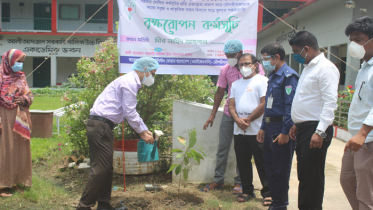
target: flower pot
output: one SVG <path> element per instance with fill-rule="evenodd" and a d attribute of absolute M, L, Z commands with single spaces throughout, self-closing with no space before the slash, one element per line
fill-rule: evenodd
<path fill-rule="evenodd" d="M 137 142 L 139 142 L 139 139 L 135 139 L 133 140 L 125 140 L 124 143 L 124 151 L 138 152 L 137 151 Z M 117 151 L 123 151 L 122 146 L 122 140 L 114 140 L 114 150 Z"/>

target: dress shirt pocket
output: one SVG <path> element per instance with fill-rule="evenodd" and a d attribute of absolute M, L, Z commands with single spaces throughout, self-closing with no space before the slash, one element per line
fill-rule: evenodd
<path fill-rule="evenodd" d="M 300 92 L 304 94 L 310 94 L 319 89 L 318 85 L 318 81 L 317 78 L 313 77 L 309 76 L 311 77 L 305 78 L 305 79 L 301 85 Z"/>
<path fill-rule="evenodd" d="M 281 100 L 282 101 L 284 97 L 284 93 L 283 92 L 282 87 L 273 87 L 273 97 L 274 99 L 273 104 L 276 105 L 281 104 Z"/>
<path fill-rule="evenodd" d="M 360 86 L 361 86 L 359 91 L 358 92 L 358 98 L 365 103 L 369 103 L 369 100 L 371 100 L 373 96 L 373 91 L 369 84 L 368 82 L 368 84 L 364 81 L 363 81 Z"/>

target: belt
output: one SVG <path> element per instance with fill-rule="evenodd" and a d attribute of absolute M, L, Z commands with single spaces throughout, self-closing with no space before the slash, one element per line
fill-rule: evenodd
<path fill-rule="evenodd" d="M 318 121 L 307 121 L 305 122 L 299 123 L 295 123 L 295 124 L 298 129 L 301 128 L 310 126 L 314 126 L 318 124 L 320 122 Z"/>
<path fill-rule="evenodd" d="M 111 130 L 113 130 L 115 125 L 112 121 L 107 119 L 103 117 L 91 115 L 89 115 L 88 119 L 96 120 L 101 121 L 108 124 L 110 126 Z"/>
<path fill-rule="evenodd" d="M 277 122 L 281 122 L 285 120 L 285 117 L 281 116 L 277 116 L 279 117 L 265 117 L 265 121 L 266 123 Z"/>

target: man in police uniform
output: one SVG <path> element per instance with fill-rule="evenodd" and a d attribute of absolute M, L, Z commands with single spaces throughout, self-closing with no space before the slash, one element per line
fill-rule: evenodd
<path fill-rule="evenodd" d="M 292 68 L 288 66 L 284 60 L 285 56 L 285 52 L 282 46 L 278 44 L 269 44 L 261 50 L 263 66 L 266 71 L 269 78 L 266 96 L 265 112 L 260 131 L 258 132 L 257 139 L 260 142 L 264 142 L 264 157 L 266 174 L 272 199 L 266 198 L 262 204 L 266 206 L 270 205 L 270 210 L 286 210 L 289 203 L 288 199 L 289 181 L 294 150 L 296 142 L 289 139 L 289 132 L 294 123 L 291 118 L 291 109 L 293 100 L 298 82 L 299 75 Z"/>

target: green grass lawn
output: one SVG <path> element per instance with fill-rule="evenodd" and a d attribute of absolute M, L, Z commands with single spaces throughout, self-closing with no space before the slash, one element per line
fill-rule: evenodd
<path fill-rule="evenodd" d="M 30 109 L 35 110 L 54 110 L 63 107 L 63 105 L 61 101 L 61 96 L 36 96 L 35 95 L 34 100 L 30 108 Z"/>

